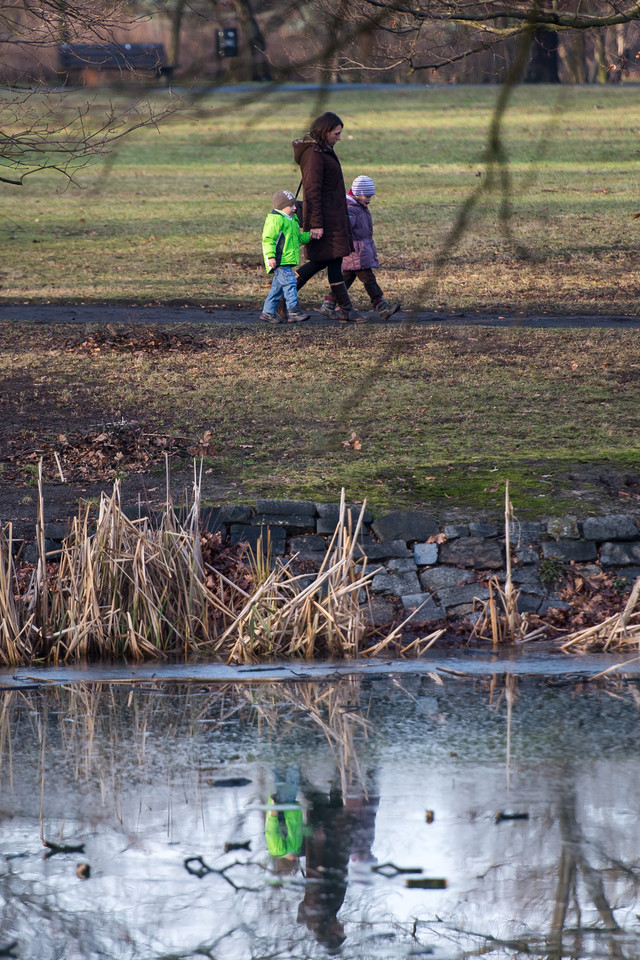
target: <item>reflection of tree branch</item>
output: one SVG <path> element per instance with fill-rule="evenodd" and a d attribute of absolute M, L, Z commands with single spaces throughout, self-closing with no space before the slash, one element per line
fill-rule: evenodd
<path fill-rule="evenodd" d="M 562 941 L 570 895 L 574 895 L 579 924 L 579 906 L 577 898 L 577 878 L 579 869 L 590 897 L 607 931 L 616 931 L 620 929 L 605 895 L 601 873 L 589 863 L 583 851 L 585 840 L 581 829 L 577 821 L 575 794 L 571 791 L 563 795 L 559 810 L 559 820 L 563 846 L 559 863 L 555 902 L 549 937 L 550 957 L 560 957 L 562 953 Z"/>
<path fill-rule="evenodd" d="M 480 948 L 484 954 L 497 947 L 505 948 L 530 955 L 538 951 L 534 949 L 539 940 L 535 937 L 524 937 L 516 939 L 502 939 L 489 934 L 472 931 L 440 921 L 447 932 L 482 941 L 486 945 L 484 949 Z M 430 921 L 422 921 L 429 930 L 435 930 L 435 924 Z M 478 950 L 464 952 L 463 956 L 477 956 Z M 414 932 L 418 925 L 414 924 Z"/>
<path fill-rule="evenodd" d="M 571 891 L 575 891 L 576 867 L 575 857 L 568 845 L 563 845 L 561 852 L 555 898 L 549 938 L 550 950 L 550 957 L 560 956 L 562 951 L 562 938 Z"/>
<path fill-rule="evenodd" d="M 607 929 L 615 931 L 619 928 L 612 911 L 605 897 L 601 875 L 588 862 L 583 851 L 585 840 L 581 829 L 577 821 L 575 793 L 571 793 L 563 797 L 560 807 L 560 824 L 563 844 L 569 848 L 576 864 L 582 871 L 585 883 L 596 908 Z"/>
<path fill-rule="evenodd" d="M 590 865 L 580 848 L 577 854 L 577 862 L 582 872 L 586 887 L 601 918 L 607 930 L 620 930 L 619 926 L 616 921 L 611 908 L 605 896 L 603 883 L 601 873 Z"/>
<path fill-rule="evenodd" d="M 249 887 L 237 884 L 225 872 L 236 866 L 261 866 L 250 861 L 242 862 L 237 860 L 220 869 L 211 867 L 207 864 L 201 856 L 195 856 L 184 859 L 184 866 L 188 873 L 200 879 L 210 874 L 215 874 L 222 877 L 235 891 L 256 892 L 260 892 L 261 887 Z"/>

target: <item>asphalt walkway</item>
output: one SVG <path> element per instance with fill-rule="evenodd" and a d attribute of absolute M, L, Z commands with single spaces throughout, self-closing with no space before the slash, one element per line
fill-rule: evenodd
<path fill-rule="evenodd" d="M 89 324 L 112 323 L 170 324 L 185 323 L 222 323 L 232 325 L 266 325 L 259 321 L 259 310 L 216 308 L 194 306 L 156 305 L 80 304 L 0 304 L 0 322 L 18 321 L 39 324 L 62 323 L 85 323 Z M 405 311 L 394 316 L 386 325 L 407 322 L 444 326 L 465 326 L 470 325 L 504 327 L 515 326 L 529 328 L 640 328 L 640 316 L 608 315 L 569 315 L 557 316 L 542 314 L 499 314 L 420 312 Z M 308 322 L 310 325 L 341 326 L 337 321 L 330 320 L 315 311 Z M 376 314 L 371 313 L 372 323 L 380 323 Z"/>

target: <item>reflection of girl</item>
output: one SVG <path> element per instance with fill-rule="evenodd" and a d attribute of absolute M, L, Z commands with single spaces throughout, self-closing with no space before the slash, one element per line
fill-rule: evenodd
<path fill-rule="evenodd" d="M 342 273 L 342 258 L 348 256 L 353 250 L 343 174 L 340 162 L 334 150 L 343 130 L 343 123 L 335 113 L 326 112 L 314 121 L 308 133 L 293 142 L 294 157 L 301 170 L 303 190 L 303 231 L 310 231 L 310 240 L 306 246 L 308 261 L 298 268 L 297 288 L 300 289 L 316 274 L 326 268 L 332 295 L 338 303 L 340 321 L 364 322 L 367 318 L 354 311 Z"/>

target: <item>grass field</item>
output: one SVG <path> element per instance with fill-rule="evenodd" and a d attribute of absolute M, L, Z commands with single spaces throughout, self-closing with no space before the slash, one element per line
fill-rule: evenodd
<path fill-rule="evenodd" d="M 298 186 L 289 142 L 308 127 L 310 116 L 327 106 L 341 114 L 346 128 L 339 150 L 347 179 L 367 172 L 378 184 L 373 209 L 385 290 L 408 307 L 456 311 L 636 314 L 640 274 L 638 210 L 640 86 L 569 88 L 529 87 L 516 90 L 502 130 L 510 174 L 508 195 L 490 187 L 501 179 L 483 160 L 497 92 L 493 87 L 371 90 L 343 89 L 319 106 L 311 93 L 281 93 L 241 108 L 241 95 L 221 92 L 162 130 L 141 132 L 123 143 L 108 167 L 87 168 L 68 189 L 54 173 L 30 178 L 23 188 L 2 188 L 0 300 L 261 305 L 267 289 L 260 248 L 261 226 L 275 188 Z M 629 510 L 640 513 L 640 367 L 637 331 L 489 329 L 393 325 L 356 328 L 227 328 L 211 326 L 171 331 L 166 349 L 148 349 L 132 331 L 119 331 L 131 348 L 91 347 L 93 330 L 3 324 L 0 342 L 0 441 L 20 455 L 0 467 L 0 486 L 12 494 L 16 483 L 29 484 L 39 449 L 117 420 L 135 421 L 145 433 L 178 436 L 205 452 L 204 494 L 211 498 L 246 500 L 258 495 L 336 500 L 343 485 L 350 499 L 367 497 L 373 505 L 417 504 L 438 510 L 501 514 L 506 478 L 520 516 Z M 324 289 L 317 279 L 302 300 L 312 304 Z M 450 242 L 463 209 L 468 215 L 465 229 Z M 135 467 L 123 456 L 116 473 L 125 476 Z M 161 462 L 148 471 L 163 474 Z"/>
<path fill-rule="evenodd" d="M 152 478 L 149 486 L 163 492 L 164 459 L 161 447 L 156 458 L 133 465 L 127 447 L 119 454 L 117 423 L 134 423 L 148 438 L 175 436 L 195 454 L 204 456 L 203 491 L 205 498 L 247 501 L 263 495 L 333 501 L 344 486 L 351 500 L 366 498 L 376 507 L 416 504 L 436 510 L 502 513 L 505 482 L 509 478 L 513 503 L 520 517 L 563 513 L 640 511 L 640 446 L 637 433 L 640 385 L 637 330 L 543 330 L 377 326 L 344 330 L 334 327 L 284 328 L 210 326 L 164 330 L 161 349 L 147 347 L 135 328 L 121 328 L 120 345 L 100 342 L 101 330 L 60 324 L 34 334 L 29 324 L 3 324 L 0 346 L 0 378 L 2 382 L 2 447 L 15 453 L 0 479 L 15 497 L 30 482 L 40 454 L 45 451 L 46 476 L 54 483 L 59 477 L 52 451 L 57 450 L 67 480 L 123 476 L 141 467 Z M 189 484 L 188 460 L 173 463 Z"/>
<path fill-rule="evenodd" d="M 337 111 L 345 122 L 344 139 L 338 148 L 347 181 L 364 171 L 376 180 L 378 194 L 372 206 L 381 261 L 380 278 L 387 293 L 412 308 L 455 310 L 636 313 L 640 279 L 638 240 L 640 153 L 638 148 L 640 85 L 614 87 L 523 87 L 515 90 L 501 126 L 509 180 L 505 193 L 499 171 L 486 163 L 488 133 L 498 92 L 494 87 L 394 88 L 373 91 L 345 86 L 320 105 L 314 92 L 283 91 L 251 103 L 261 93 L 216 93 L 162 128 L 138 132 L 123 142 L 108 163 L 85 168 L 66 190 L 60 174 L 37 174 L 20 187 L 2 186 L 0 297 L 4 300 L 81 300 L 260 305 L 268 288 L 260 253 L 261 226 L 275 188 L 297 188 L 298 172 L 292 160 L 291 140 L 308 129 L 310 116 L 327 107 Z M 466 227 L 451 245 L 451 236 L 465 203 L 469 206 Z M 309 284 L 307 302 L 312 304 L 322 290 L 321 279 Z M 98 93 L 93 111 L 97 116 L 108 95 Z"/>

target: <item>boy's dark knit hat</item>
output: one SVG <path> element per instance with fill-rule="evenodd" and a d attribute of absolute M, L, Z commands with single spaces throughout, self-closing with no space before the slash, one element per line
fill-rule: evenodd
<path fill-rule="evenodd" d="M 285 207 L 295 204 L 295 197 L 289 190 L 277 190 L 273 197 L 273 208 L 277 210 L 283 209 Z"/>

